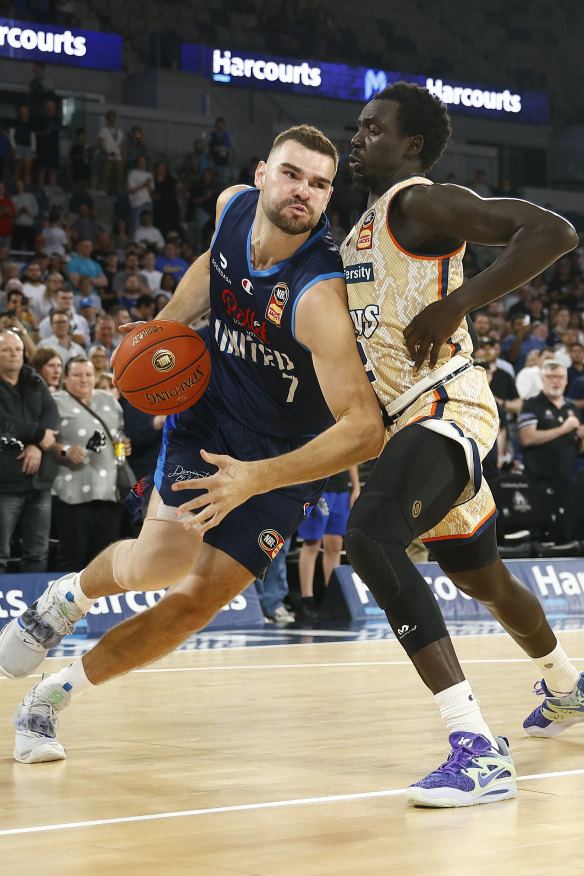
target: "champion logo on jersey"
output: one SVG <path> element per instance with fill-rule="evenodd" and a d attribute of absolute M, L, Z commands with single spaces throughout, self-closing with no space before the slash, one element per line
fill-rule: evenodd
<path fill-rule="evenodd" d="M 251 282 L 248 278 L 244 278 L 243 280 L 242 278 L 242 286 L 245 292 L 251 295 L 253 292 L 253 286 Z"/>
<path fill-rule="evenodd" d="M 280 326 L 282 318 L 283 311 L 289 297 L 289 291 L 288 286 L 282 282 L 277 284 L 273 287 L 266 311 L 266 318 L 276 326 Z"/>
<path fill-rule="evenodd" d="M 375 216 L 375 210 L 371 209 L 366 215 L 360 229 L 356 246 L 357 250 L 371 249 L 373 240 L 373 227 Z"/>
<path fill-rule="evenodd" d="M 258 537 L 258 543 L 262 550 L 273 560 L 281 549 L 284 543 L 284 539 L 276 530 L 263 530 Z"/>

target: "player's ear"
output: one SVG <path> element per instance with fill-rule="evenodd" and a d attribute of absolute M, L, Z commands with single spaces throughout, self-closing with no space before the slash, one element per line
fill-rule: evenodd
<path fill-rule="evenodd" d="M 255 186 L 261 190 L 265 179 L 266 169 L 267 166 L 265 161 L 261 160 L 258 164 L 255 172 L 254 181 Z"/>
<path fill-rule="evenodd" d="M 421 152 L 423 148 L 424 143 L 424 139 L 422 135 L 416 135 L 411 137 L 409 141 L 408 148 L 406 153 L 407 157 L 414 157 L 418 156 Z"/>

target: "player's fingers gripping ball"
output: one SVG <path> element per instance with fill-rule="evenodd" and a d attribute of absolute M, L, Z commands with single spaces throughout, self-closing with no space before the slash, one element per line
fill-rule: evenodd
<path fill-rule="evenodd" d="M 201 398 L 208 385 L 210 374 L 210 355 L 205 343 L 198 333 L 182 323 L 174 320 L 155 320 L 138 326 L 126 335 L 118 349 L 114 364 L 115 380 L 122 395 L 137 409 L 153 415 L 178 413 L 188 408 Z"/>

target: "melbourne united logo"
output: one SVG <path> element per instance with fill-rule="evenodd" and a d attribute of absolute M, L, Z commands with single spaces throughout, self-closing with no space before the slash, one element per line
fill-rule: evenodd
<path fill-rule="evenodd" d="M 160 372 L 168 372 L 175 366 L 175 357 L 173 353 L 166 349 L 158 349 L 154 354 L 152 360 L 153 367 Z"/>
<path fill-rule="evenodd" d="M 258 537 L 258 543 L 262 550 L 273 560 L 281 549 L 284 543 L 283 537 L 276 530 L 263 530 Z"/>

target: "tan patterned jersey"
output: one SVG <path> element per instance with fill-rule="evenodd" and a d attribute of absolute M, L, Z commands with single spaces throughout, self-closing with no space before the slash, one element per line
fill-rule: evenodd
<path fill-rule="evenodd" d="M 432 185 L 425 177 L 413 176 L 396 183 L 363 215 L 341 246 L 347 284 L 349 306 L 359 344 L 366 358 L 366 368 L 381 404 L 385 407 L 421 380 L 433 374 L 427 362 L 416 375 L 402 332 L 415 316 L 429 304 L 444 297 L 463 283 L 462 261 L 465 246 L 443 256 L 410 254 L 399 244 L 390 231 L 388 219 L 393 199 L 398 192 L 411 185 Z M 404 410 L 386 431 L 386 441 L 398 431 L 415 423 L 440 433 L 460 443 L 465 451 L 469 473 L 469 480 L 455 507 L 437 527 L 421 536 L 424 541 L 474 538 L 494 520 L 495 506 L 488 486 L 482 478 L 481 461 L 494 443 L 499 428 L 496 407 L 483 369 L 471 368 L 438 388 L 424 392 Z M 472 354 L 472 343 L 465 321 L 441 349 L 437 366 L 442 366 L 458 353 L 467 358 Z"/>
<path fill-rule="evenodd" d="M 344 262 L 350 309 L 358 340 L 367 358 L 367 369 L 374 378 L 373 387 L 382 404 L 387 405 L 419 379 L 432 372 L 427 364 L 414 376 L 412 362 L 403 338 L 403 330 L 423 308 L 462 285 L 463 276 L 462 261 L 465 245 L 452 253 L 442 256 L 426 256 L 408 253 L 392 236 L 387 220 L 393 199 L 399 191 L 412 185 L 432 185 L 431 181 L 416 175 L 396 183 L 370 208 L 365 212 L 341 246 L 341 254 Z M 457 352 L 470 357 L 472 350 L 472 342 L 464 322 L 443 347 L 437 364 L 441 365 Z"/>

